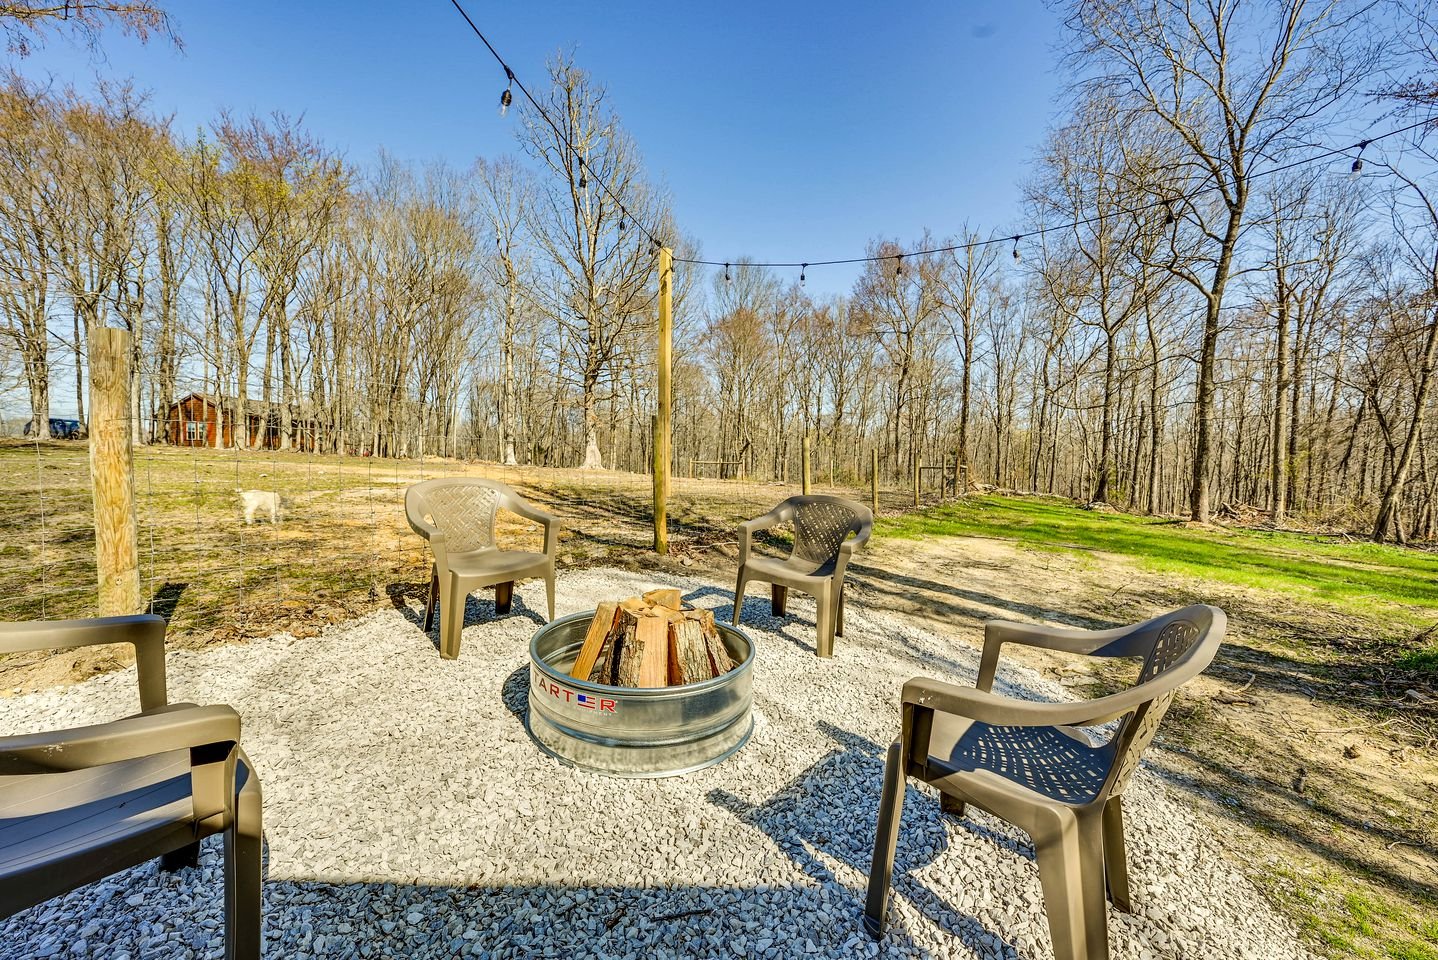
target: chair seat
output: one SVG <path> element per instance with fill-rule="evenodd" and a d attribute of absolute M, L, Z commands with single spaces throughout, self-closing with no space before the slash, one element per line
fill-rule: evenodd
<path fill-rule="evenodd" d="M 1097 798 L 1113 763 L 1114 749 L 1111 743 L 1095 744 L 1080 730 L 1066 727 L 994 726 L 949 714 L 935 713 L 929 747 L 929 778 L 955 776 L 976 788 L 976 794 L 990 788 L 1013 796 L 1016 790 L 1034 803 L 1076 805 L 1088 804 Z M 981 796 L 971 798 L 983 805 Z"/>
<path fill-rule="evenodd" d="M 800 557 L 776 558 L 750 555 L 745 564 L 745 570 L 751 579 L 778 583 L 803 589 L 804 585 L 821 583 L 832 578 L 835 571 L 835 563 L 832 559 L 822 562 L 809 561 Z"/>
<path fill-rule="evenodd" d="M 62 892 L 145 861 L 166 850 L 177 849 L 214 831 L 201 829 L 194 823 L 188 749 L 74 771 L 0 778 L 0 915 L 7 915 Z M 249 761 L 241 752 L 236 768 L 237 793 L 251 781 Z"/>
<path fill-rule="evenodd" d="M 487 579 L 497 582 L 529 575 L 540 576 L 547 570 L 548 559 L 543 553 L 486 548 L 461 554 L 449 554 L 448 567 L 452 573 L 461 577 Z"/>

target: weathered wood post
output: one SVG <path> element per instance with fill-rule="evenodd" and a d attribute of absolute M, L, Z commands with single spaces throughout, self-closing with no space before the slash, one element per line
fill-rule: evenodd
<path fill-rule="evenodd" d="M 672 309 L 672 286 L 673 276 L 672 249 L 662 246 L 658 252 L 659 292 L 659 338 L 657 354 L 658 373 L 657 392 L 657 414 L 654 419 L 653 464 L 653 480 L 654 550 L 660 554 L 667 554 L 667 500 L 671 453 L 671 367 L 673 324 Z"/>
<path fill-rule="evenodd" d="M 808 496 L 811 492 L 811 444 L 810 437 L 806 432 L 803 437 L 801 453 L 801 493 Z"/>
<path fill-rule="evenodd" d="M 878 479 L 879 457 L 877 446 L 871 450 L 871 473 L 870 480 L 871 510 L 877 517 L 878 509 Z"/>
<path fill-rule="evenodd" d="M 131 373 L 131 334 L 124 330 L 100 326 L 89 337 L 90 418 L 89 455 L 96 543 L 96 566 L 98 586 L 98 616 L 115 616 L 141 612 L 141 602 L 136 509 L 134 499 L 134 478 L 130 399 Z"/>
<path fill-rule="evenodd" d="M 922 470 L 922 461 L 916 458 L 914 463 L 913 478 L 913 493 L 914 509 L 920 508 L 920 490 Z"/>

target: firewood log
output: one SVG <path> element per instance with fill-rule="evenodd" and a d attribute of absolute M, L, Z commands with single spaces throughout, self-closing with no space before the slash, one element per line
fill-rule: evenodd
<path fill-rule="evenodd" d="M 685 619 L 669 625 L 669 632 L 671 644 L 670 684 L 695 683 L 711 679 L 714 675 L 701 624 L 697 619 Z"/>
<path fill-rule="evenodd" d="M 604 650 L 604 646 L 610 635 L 618 609 L 617 602 L 607 601 L 599 604 L 589 626 L 584 643 L 570 672 L 570 676 L 577 679 L 589 679 Z"/>
<path fill-rule="evenodd" d="M 657 589 L 646 592 L 641 599 L 652 606 L 663 607 L 672 610 L 679 610 L 682 606 L 682 592 L 677 589 Z"/>

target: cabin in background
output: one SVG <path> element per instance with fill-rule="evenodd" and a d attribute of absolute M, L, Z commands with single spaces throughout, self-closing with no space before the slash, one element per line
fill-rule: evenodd
<path fill-rule="evenodd" d="M 198 447 L 231 447 L 235 445 L 234 409 L 237 403 L 235 398 L 220 398 L 204 393 L 194 392 L 176 400 L 161 414 L 161 424 L 157 434 L 160 441 L 172 445 Z M 251 449 L 279 449 L 281 442 L 282 407 L 277 404 L 267 404 L 261 400 L 247 399 L 245 403 L 246 429 L 241 443 Z M 315 423 L 309 419 L 292 419 L 294 449 L 308 451 L 315 450 Z"/>

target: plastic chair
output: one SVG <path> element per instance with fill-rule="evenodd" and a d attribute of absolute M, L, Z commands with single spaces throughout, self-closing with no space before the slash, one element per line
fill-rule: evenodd
<path fill-rule="evenodd" d="M 853 554 L 863 549 L 872 533 L 873 515 L 867 507 L 845 498 L 814 495 L 790 497 L 765 515 L 742 524 L 739 529 L 739 561 L 732 623 L 738 626 L 746 584 L 752 580 L 771 583 L 771 608 L 775 616 L 784 615 L 788 589 L 794 588 L 815 596 L 817 608 L 817 656 L 831 658 L 835 635 L 843 635 L 844 573 Z M 749 555 L 753 533 L 792 521 L 795 530 L 791 555 L 783 559 Z"/>
<path fill-rule="evenodd" d="M 426 632 L 432 627 L 437 600 L 441 619 L 440 656 L 454 660 L 459 653 L 466 598 L 471 591 L 489 586 L 496 586 L 495 612 L 501 616 L 510 612 L 514 582 L 525 578 L 542 577 L 546 583 L 549 620 L 555 619 L 555 563 L 559 524 L 554 516 L 530 506 L 517 492 L 501 482 L 473 478 L 457 477 L 428 480 L 407 488 L 406 511 L 410 527 L 429 542 L 434 558 L 424 624 Z M 495 512 L 500 507 L 544 526 L 545 536 L 543 553 L 499 549 L 495 543 Z"/>
<path fill-rule="evenodd" d="M 0 624 L 0 654 L 120 643 L 134 645 L 142 713 L 112 722 L 46 733 L 0 737 L 0 917 L 7 917 L 51 898 L 159 856 L 163 868 L 172 870 L 197 863 L 200 839 L 216 834 L 224 834 L 225 956 L 231 960 L 258 960 L 261 948 L 262 801 L 259 780 L 239 745 L 240 719 L 230 707 L 166 703 L 164 620 L 154 615 L 83 620 Z"/>
<path fill-rule="evenodd" d="M 1034 844 L 1056 960 L 1106 960 L 1109 954 L 1105 891 L 1117 910 L 1131 911 L 1121 799 L 1178 688 L 1209 666 L 1227 630 L 1225 613 L 1213 606 L 1195 605 L 1130 627 L 1093 631 L 1003 622 L 988 622 L 976 690 L 916 677 L 903 686 L 901 736 L 888 750 L 864 920 L 865 929 L 877 940 L 884 934 L 895 849 L 907 778 L 915 778 L 939 788 L 942 810 L 961 815 L 969 802 L 1027 831 Z M 1098 657 L 1144 657 L 1137 683 L 1122 692 L 1083 702 L 1033 703 L 990 693 L 1002 646 L 1009 643 Z M 1095 740 L 1080 729 L 1123 718 L 1108 740 Z"/>

